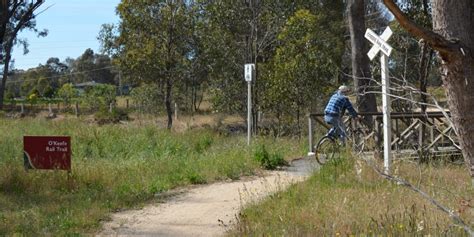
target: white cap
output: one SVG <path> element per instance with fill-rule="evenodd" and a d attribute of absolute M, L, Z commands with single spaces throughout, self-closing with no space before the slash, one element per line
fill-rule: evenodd
<path fill-rule="evenodd" d="M 350 88 L 349 87 L 345 85 L 341 85 L 338 89 L 340 92 L 345 93 L 350 91 Z"/>

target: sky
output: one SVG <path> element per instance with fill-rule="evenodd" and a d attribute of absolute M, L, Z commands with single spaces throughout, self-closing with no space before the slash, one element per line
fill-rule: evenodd
<path fill-rule="evenodd" d="M 12 56 L 15 61 L 14 65 L 15 69 L 25 69 L 36 67 L 40 64 L 45 64 L 47 60 L 52 57 L 56 57 L 63 61 L 68 57 L 75 58 L 79 57 L 87 48 L 91 48 L 95 52 L 99 54 L 100 44 L 97 38 L 102 24 L 107 23 L 118 23 L 119 19 L 114 10 L 121 0 L 46 0 L 37 12 L 42 12 L 36 18 L 38 30 L 47 29 L 49 34 L 45 37 L 38 38 L 35 33 L 28 31 L 24 31 L 19 34 L 17 38 L 27 38 L 29 45 L 29 53 L 23 56 L 23 47 L 15 46 Z"/>

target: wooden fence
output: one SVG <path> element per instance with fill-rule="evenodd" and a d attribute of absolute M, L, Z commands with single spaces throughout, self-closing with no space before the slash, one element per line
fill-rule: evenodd
<path fill-rule="evenodd" d="M 393 152 L 406 153 L 413 155 L 427 155 L 431 156 L 446 155 L 460 155 L 460 149 L 457 137 L 451 124 L 448 120 L 445 115 L 450 116 L 449 112 L 444 113 L 436 111 L 432 112 L 419 113 L 415 112 L 407 113 L 391 112 L 392 134 L 392 142 L 391 144 Z M 371 112 L 367 113 L 358 113 L 362 116 L 370 116 L 374 122 L 374 127 L 366 138 L 373 140 L 375 146 L 365 146 L 372 147 L 375 152 L 383 151 L 383 121 L 383 114 L 380 112 Z M 313 139 L 314 131 L 314 122 L 328 129 L 331 127 L 324 122 L 324 114 L 318 113 L 313 113 L 308 115 L 309 133 L 309 152 L 314 153 L 314 143 Z M 351 126 L 351 120 L 347 118 L 343 120 L 346 126 Z"/>
<path fill-rule="evenodd" d="M 92 108 L 89 106 L 83 105 L 77 101 L 74 101 L 70 103 L 65 103 L 62 101 L 55 100 L 57 101 L 44 101 L 35 103 L 31 103 L 24 101 L 6 102 L 4 105 L 4 111 L 16 112 L 21 114 L 36 113 L 46 111 L 50 114 L 54 113 L 58 114 L 62 112 L 74 113 L 77 116 L 84 114 L 88 114 L 92 113 L 97 112 L 97 108 Z M 107 107 L 111 110 L 116 107 L 119 107 L 123 109 L 130 109 L 131 105 L 129 99 L 125 99 L 125 104 L 120 106 L 116 103 L 112 103 Z"/>

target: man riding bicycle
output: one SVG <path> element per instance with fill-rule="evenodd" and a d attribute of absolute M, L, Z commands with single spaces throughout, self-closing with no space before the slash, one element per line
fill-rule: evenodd
<path fill-rule="evenodd" d="M 347 96 L 351 91 L 349 87 L 342 84 L 335 93 L 331 97 L 326 107 L 324 112 L 325 114 L 324 119 L 326 123 L 327 123 L 333 126 L 329 131 L 327 135 L 333 138 L 339 137 L 344 145 L 346 136 L 345 127 L 342 118 L 344 114 L 346 109 L 348 110 L 350 114 L 354 119 L 359 117 L 357 112 L 354 108 L 352 104 L 349 100 Z"/>

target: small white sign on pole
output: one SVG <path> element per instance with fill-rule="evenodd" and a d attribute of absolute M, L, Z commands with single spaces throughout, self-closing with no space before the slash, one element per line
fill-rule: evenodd
<path fill-rule="evenodd" d="M 247 82 L 248 86 L 247 88 L 248 98 L 248 104 L 247 123 L 247 144 L 250 145 L 251 140 L 251 136 L 252 116 L 252 111 L 251 88 L 251 83 L 255 74 L 255 64 L 245 64 L 244 69 L 245 67 L 244 73 L 244 77 Z"/>
<path fill-rule="evenodd" d="M 247 82 L 251 82 L 253 79 L 255 67 L 255 64 L 245 64 L 245 69 L 244 76 L 245 74 L 245 79 Z"/>
<path fill-rule="evenodd" d="M 392 47 L 388 44 L 386 42 L 392 34 L 390 27 L 387 27 L 380 37 L 376 33 L 369 29 L 367 29 L 365 36 L 373 45 L 373 46 L 368 53 L 368 57 L 372 60 L 378 53 L 380 51 L 382 51 L 381 56 L 381 68 L 382 90 L 382 102 L 384 133 L 383 135 L 384 139 L 384 169 L 386 174 L 389 174 L 390 169 L 391 157 L 391 123 L 390 116 L 391 106 L 389 94 L 390 94 L 389 89 L 390 83 L 389 79 L 388 60 L 392 50 Z"/>

